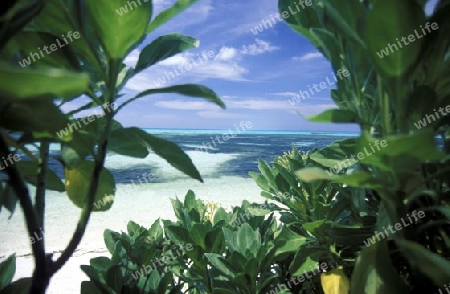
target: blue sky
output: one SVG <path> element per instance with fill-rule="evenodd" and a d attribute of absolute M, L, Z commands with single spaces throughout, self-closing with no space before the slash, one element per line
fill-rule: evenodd
<path fill-rule="evenodd" d="M 226 110 L 200 99 L 168 94 L 148 96 L 128 105 L 118 114 L 117 119 L 125 126 L 138 126 L 144 128 L 227 129 L 243 121 L 251 121 L 254 130 L 312 130 L 335 131 L 358 131 L 358 126 L 347 124 L 320 124 L 307 122 L 296 113 L 297 109 L 304 115 L 319 113 L 336 106 L 330 98 L 330 86 L 293 105 L 287 101 L 300 91 L 308 91 L 308 86 L 329 80 L 333 82 L 333 75 L 330 63 L 303 37 L 295 33 L 283 22 L 276 21 L 274 26 L 255 35 L 251 30 L 277 13 L 277 0 L 243 1 L 220 1 L 202 0 L 151 34 L 142 45 L 128 56 L 126 63 L 131 66 L 135 64 L 142 48 L 160 35 L 168 33 L 177 32 L 197 38 L 200 42 L 199 47 L 161 62 L 129 81 L 124 90 L 125 97 L 129 97 L 149 88 L 157 87 L 158 78 L 171 77 L 163 86 L 188 83 L 198 83 L 210 87 L 220 96 L 227 106 Z M 173 4 L 174 0 L 154 0 L 155 14 Z M 193 67 L 173 78 L 174 70 L 189 61 Z M 211 54 L 202 64 L 198 64 L 202 51 Z M 191 57 L 198 63 L 192 65 Z"/>

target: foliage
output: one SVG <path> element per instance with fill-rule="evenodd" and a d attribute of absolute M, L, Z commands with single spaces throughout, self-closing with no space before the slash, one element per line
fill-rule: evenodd
<path fill-rule="evenodd" d="M 249 211 L 257 211 L 256 205 L 244 201 L 240 207 L 233 207 L 230 213 L 219 207 L 211 215 L 208 209 L 209 204 L 197 199 L 193 192 L 189 191 L 182 202 L 177 199 L 171 201 L 177 221 L 156 220 L 148 230 L 132 222 L 128 223 L 128 233 L 118 233 L 106 230 L 104 235 L 106 245 L 113 258 L 100 257 L 91 260 L 90 266 L 81 266 L 92 281 L 83 282 L 82 293 L 91 293 L 94 289 L 108 293 L 173 293 L 207 293 L 266 293 L 283 280 L 279 274 L 279 266 L 274 257 L 277 250 L 276 244 L 286 243 L 286 240 L 275 236 L 280 232 L 273 215 L 266 217 L 253 214 Z M 182 253 L 156 269 L 149 267 L 156 259 L 168 255 L 169 248 L 186 248 Z"/>
<path fill-rule="evenodd" d="M 415 211 L 424 211 L 426 216 L 411 226 L 403 228 L 382 241 L 362 250 L 352 273 L 351 293 L 417 293 L 438 291 L 450 277 L 448 214 L 449 197 L 449 156 L 450 137 L 448 116 L 438 116 L 423 127 L 417 127 L 417 122 L 450 102 L 449 74 L 450 64 L 449 54 L 450 2 L 446 0 L 438 1 L 431 15 L 425 16 L 425 5 L 427 1 L 401 0 L 396 1 L 384 0 L 320 1 L 315 0 L 301 12 L 284 19 L 291 28 L 311 41 L 331 63 L 335 72 L 348 69 L 351 77 L 339 79 L 337 89 L 331 90 L 331 96 L 338 108 L 310 118 L 312 121 L 352 123 L 357 122 L 361 128 L 361 135 L 350 147 L 349 152 L 333 152 L 323 157 L 318 155 L 322 163 L 343 160 L 346 156 L 355 155 L 374 145 L 377 140 L 386 142 L 386 146 L 354 163 L 354 170 L 336 174 L 327 173 L 325 168 L 304 166 L 296 174 L 302 182 L 314 183 L 326 180 L 350 186 L 352 191 L 374 190 L 381 199 L 377 215 L 376 231 L 381 232 L 386 228 L 400 223 Z M 428 23 L 437 25 L 439 29 L 428 32 L 419 39 L 395 50 L 389 51 L 387 46 L 422 29 Z M 279 0 L 279 11 L 284 11 L 295 4 L 293 0 Z M 380 57 L 380 50 L 385 50 L 390 54 Z M 331 151 L 339 147 L 330 145 Z M 436 136 L 442 140 L 436 141 Z"/>
<path fill-rule="evenodd" d="M 143 158 L 149 153 L 149 149 L 185 174 L 202 182 L 202 177 L 186 153 L 174 143 L 154 136 L 138 128 L 125 128 L 114 119 L 118 112 L 128 104 L 143 97 L 154 94 L 172 93 L 205 99 L 225 109 L 224 104 L 212 90 L 204 86 L 194 84 L 178 85 L 155 89 L 148 89 L 132 97 L 123 97 L 122 90 L 130 79 L 158 62 L 196 46 L 200 43 L 191 37 L 175 33 L 159 37 L 152 41 L 141 51 L 136 67 L 129 67 L 124 64 L 125 58 L 146 39 L 149 33 L 192 5 L 196 0 L 181 0 L 152 19 L 153 5 L 151 0 L 121 16 L 116 11 L 128 1 L 58 0 L 21 0 L 14 4 L 8 4 L 8 10 L 0 15 L 0 131 L 0 156 L 15 155 L 26 155 L 26 159 L 1 171 L 8 176 L 0 178 L 0 204 L 13 213 L 17 200 L 24 210 L 29 236 L 44 228 L 45 190 L 65 191 L 72 202 L 82 210 L 77 227 L 69 244 L 58 259 L 47 258 L 43 241 L 32 244 L 36 265 L 31 287 L 32 293 L 44 293 L 50 279 L 68 260 L 78 245 L 85 231 L 91 212 L 108 210 L 113 204 L 115 189 L 115 179 L 104 166 L 106 154 L 110 151 L 130 157 Z M 61 147 L 59 156 L 54 157 L 63 167 L 65 175 L 64 184 L 49 167 L 49 143 L 56 143 Z M 44 56 L 40 48 L 52 43 L 65 45 Z M 82 107 L 66 113 L 61 108 L 72 101 L 83 103 Z M 103 115 L 99 117 L 83 116 L 82 111 L 100 108 Z M 36 193 L 33 205 L 26 184 L 36 185 Z M 94 202 L 108 197 L 107 205 L 94 208 Z M 116 269 L 106 275 L 118 275 Z M 33 145 L 39 152 L 31 152 Z"/>
<path fill-rule="evenodd" d="M 286 243 L 279 248 L 275 257 L 279 260 L 289 260 L 285 270 L 292 276 L 296 276 L 308 271 L 319 263 L 326 263 L 328 271 L 332 272 L 338 267 L 344 265 L 348 274 L 353 269 L 355 260 L 364 241 L 372 235 L 374 230 L 379 201 L 377 197 L 363 191 L 354 190 L 329 180 L 324 180 L 307 183 L 300 180 L 294 174 L 296 170 L 308 167 L 323 168 L 334 163 L 333 155 L 344 153 L 349 142 L 355 139 L 347 139 L 334 143 L 333 148 L 327 147 L 320 150 L 316 149 L 306 152 L 299 151 L 294 146 L 292 151 L 275 157 L 272 166 L 261 160 L 258 165 L 261 174 L 254 173 L 250 174 L 262 190 L 261 195 L 280 204 L 270 206 L 271 210 L 279 213 L 281 222 L 286 226 L 282 230 L 280 235 Z M 302 284 L 303 288 L 310 287 L 309 293 L 321 293 L 320 281 L 316 281 L 315 285 Z M 322 273 L 322 277 L 330 274 Z"/>

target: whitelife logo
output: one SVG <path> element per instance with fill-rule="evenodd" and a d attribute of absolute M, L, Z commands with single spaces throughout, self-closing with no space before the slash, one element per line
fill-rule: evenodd
<path fill-rule="evenodd" d="M 63 44 L 59 38 L 55 39 L 56 41 L 56 45 L 55 43 L 50 45 L 51 46 L 44 46 L 42 50 L 39 46 L 38 49 L 39 53 L 31 52 L 30 53 L 28 58 L 21 61 L 19 61 L 20 66 L 23 68 L 30 65 L 32 63 L 31 60 L 34 62 L 41 59 L 41 57 L 44 58 L 44 54 L 43 49 L 47 55 L 48 55 L 69 44 L 69 41 L 65 38 L 67 37 L 72 43 L 75 40 L 80 38 L 80 33 L 76 30 L 72 35 L 72 31 L 71 31 L 67 33 L 66 37 L 63 33 L 62 38 L 65 42 Z M 50 51 L 48 50 L 50 47 Z"/>
<path fill-rule="evenodd" d="M 420 27 L 422 31 L 423 35 L 420 35 L 417 30 L 418 29 L 414 30 L 414 34 L 407 35 L 409 36 L 407 37 L 402 36 L 401 40 L 405 46 L 408 45 L 416 40 L 416 36 L 418 40 L 419 39 L 423 37 L 427 34 L 425 30 L 426 29 L 429 33 L 431 33 L 430 26 L 432 30 L 436 30 L 439 28 L 437 23 L 435 21 L 431 24 L 428 22 L 425 24 L 425 29 L 422 26 L 422 24 Z M 393 52 L 399 50 L 399 49 L 395 43 L 391 44 L 389 43 L 387 47 L 376 53 L 381 58 L 383 58 Z M 398 38 L 396 38 L 398 46 L 401 48 L 403 48 L 402 44 Z M 390 48 L 391 52 L 388 52 Z M 406 41 L 407 38 L 409 42 Z"/>

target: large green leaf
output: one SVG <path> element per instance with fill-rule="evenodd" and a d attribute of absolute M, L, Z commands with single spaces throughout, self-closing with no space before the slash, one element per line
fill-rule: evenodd
<path fill-rule="evenodd" d="M 167 162 L 180 171 L 193 178 L 203 182 L 203 180 L 200 175 L 200 174 L 190 158 L 178 145 L 170 141 L 153 136 L 140 129 L 136 128 L 129 128 L 130 132 L 132 130 L 137 136 L 159 156 L 166 160 Z"/>
<path fill-rule="evenodd" d="M 310 158 L 315 161 L 326 167 L 333 167 L 338 166 L 346 161 L 348 161 L 348 157 L 355 153 L 355 145 L 358 139 L 354 138 L 349 138 L 334 142 L 330 145 L 319 150 L 311 154 Z"/>
<path fill-rule="evenodd" d="M 317 47 L 319 47 L 319 42 L 311 32 L 310 29 L 313 28 L 318 28 L 322 26 L 316 12 L 316 9 L 322 9 L 323 5 L 319 6 L 316 0 L 313 0 L 312 5 L 308 6 L 306 5 L 300 12 L 295 8 L 298 3 L 294 0 L 278 0 L 278 9 L 280 14 L 284 19 L 291 29 L 304 36 L 312 43 Z"/>
<path fill-rule="evenodd" d="M 72 169 L 65 168 L 65 184 L 67 193 L 70 199 L 77 207 L 84 208 L 86 202 L 94 168 L 94 162 L 86 160 Z M 93 211 L 105 211 L 112 207 L 114 199 L 115 189 L 115 183 L 113 175 L 105 168 L 103 168 L 98 180 L 99 184 L 97 192 L 95 196 Z"/>
<path fill-rule="evenodd" d="M 21 160 L 16 163 L 22 175 L 27 182 L 35 186 L 39 185 L 38 184 L 37 179 L 38 177 L 39 167 L 38 163 L 31 161 L 25 161 Z M 65 187 L 60 178 L 51 169 L 47 169 L 46 176 L 46 189 L 61 192 L 65 192 Z"/>
<path fill-rule="evenodd" d="M 189 49 L 198 47 L 199 41 L 194 38 L 184 35 L 176 33 L 172 33 L 159 37 L 144 48 L 140 54 L 138 61 L 135 68 L 135 73 L 140 72 L 140 71 L 153 65 L 158 62 L 180 53 Z"/>
<path fill-rule="evenodd" d="M 373 165 L 382 168 L 389 169 L 388 162 L 392 166 L 399 170 L 406 170 L 416 168 L 420 162 L 435 161 L 443 158 L 443 154 L 437 150 L 432 130 L 424 130 L 409 134 L 405 134 L 393 135 L 381 138 L 375 138 L 366 133 L 358 140 L 356 147 L 355 155 L 357 155 L 360 162 Z"/>
<path fill-rule="evenodd" d="M 0 263 L 0 291 L 10 284 L 14 276 L 16 269 L 16 259 L 15 254 L 11 254 L 7 259 Z"/>
<path fill-rule="evenodd" d="M 212 265 L 227 277 L 232 280 L 239 272 L 239 270 L 230 262 L 221 256 L 221 255 L 213 253 L 205 253 L 206 258 L 210 261 Z"/>
<path fill-rule="evenodd" d="M 449 261 L 440 255 L 433 252 L 427 249 L 420 244 L 414 242 L 403 240 L 397 240 L 396 242 L 400 250 L 403 254 L 409 261 L 412 265 L 424 274 L 431 280 L 440 288 L 442 288 L 447 284 L 450 279 L 450 261 Z"/>
<path fill-rule="evenodd" d="M 148 23 L 151 17 L 152 11 L 152 1 L 136 1 L 132 2 L 127 0 L 118 0 L 114 1 L 108 0 L 85 0 L 86 8 L 89 19 L 92 26 L 109 57 L 113 59 L 121 59 L 134 48 L 144 35 Z M 131 4 L 135 4 L 134 8 Z"/>
<path fill-rule="evenodd" d="M 339 183 L 348 185 L 354 187 L 363 187 L 367 188 L 376 189 L 382 188 L 386 186 L 382 181 L 378 179 L 373 177 L 371 173 L 366 172 L 362 171 L 355 171 L 350 174 L 341 175 L 337 175 L 330 171 L 326 171 L 322 169 L 315 167 L 305 168 L 300 170 L 295 173 L 299 179 L 308 183 L 309 182 L 317 180 L 330 180 Z"/>
<path fill-rule="evenodd" d="M 29 278 L 22 278 L 18 280 L 17 280 L 10 284 L 1 291 L 1 294 L 12 294 L 25 293 L 29 293 L 30 288 L 32 283 L 32 278 L 28 277 Z"/>
<path fill-rule="evenodd" d="M 83 10 L 84 5 L 83 1 L 67 0 L 46 0 L 44 9 L 31 23 L 27 25 L 26 30 L 33 32 L 45 32 L 52 35 L 56 38 L 62 38 L 66 37 L 67 43 L 77 54 L 77 57 L 81 59 L 85 63 L 95 68 L 98 73 L 102 72 L 102 67 L 101 63 L 96 56 L 96 52 L 98 45 L 98 37 L 92 37 L 90 33 L 91 26 L 87 21 L 86 14 Z M 79 38 L 72 38 L 72 41 L 66 36 L 77 33 L 81 34 Z M 66 46 L 65 40 L 61 40 L 60 44 Z"/>
<path fill-rule="evenodd" d="M 334 21 L 334 22 L 341 30 L 343 34 L 357 41 L 360 45 L 364 46 L 364 42 L 361 38 L 361 25 L 364 15 L 363 6 L 359 0 L 351 0 L 343 2 L 338 0 L 329 0 L 324 2 L 324 6 L 329 15 Z"/>
<path fill-rule="evenodd" d="M 352 275 L 351 292 L 353 293 L 376 294 L 380 293 L 389 294 L 395 294 L 408 293 L 405 286 L 396 270 L 392 265 L 392 262 L 389 256 L 386 240 L 382 240 L 366 248 L 364 248 L 357 260 L 355 268 Z"/>
<path fill-rule="evenodd" d="M 147 27 L 146 29 L 146 33 L 148 34 L 156 29 L 168 21 L 173 18 L 187 9 L 192 5 L 199 1 L 200 0 L 178 0 L 173 6 L 163 11 L 155 17 Z"/>
<path fill-rule="evenodd" d="M 307 117 L 307 120 L 312 122 L 329 123 L 354 123 L 358 121 L 358 118 L 354 112 L 348 110 L 336 109 L 330 109 L 318 114 Z"/>
<path fill-rule="evenodd" d="M 43 138 L 50 138 L 56 141 L 68 141 L 72 139 L 72 133 L 70 132 L 63 134 L 59 137 L 60 132 L 68 127 L 69 122 L 66 117 L 57 106 L 55 106 L 52 100 L 44 99 L 28 99 L 24 100 L 17 100 L 10 102 L 0 117 L 0 125 L 10 130 L 22 132 L 35 132 L 36 137 Z"/>
<path fill-rule="evenodd" d="M 137 99 L 145 96 L 153 94 L 166 93 L 175 93 L 187 96 L 203 98 L 218 105 L 225 110 L 225 105 L 222 101 L 217 95 L 214 91 L 204 86 L 195 84 L 184 84 L 182 85 L 178 85 L 162 88 L 153 89 L 145 90 L 137 95 L 132 99 Z"/>
<path fill-rule="evenodd" d="M 88 89 L 89 77 L 87 74 L 72 72 L 60 69 L 24 69 L 3 64 L 0 64 L 0 98 L 5 99 L 46 98 L 71 98 L 82 94 Z"/>
<path fill-rule="evenodd" d="M 108 149 L 119 154 L 139 158 L 145 158 L 149 153 L 143 141 L 140 137 L 136 135 L 135 128 L 123 128 L 121 129 L 114 130 L 111 134 L 108 146 Z"/>
<path fill-rule="evenodd" d="M 424 37 L 421 27 L 425 22 L 425 15 L 422 9 L 416 2 L 408 0 L 376 0 L 367 18 L 367 31 L 365 35 L 366 43 L 371 56 L 380 71 L 387 76 L 397 77 L 401 75 L 416 61 L 419 56 Z M 413 36 L 414 41 L 409 40 L 409 36 Z M 407 41 L 402 43 L 402 38 Z M 389 13 L 389 17 L 385 16 Z"/>
<path fill-rule="evenodd" d="M 305 244 L 308 240 L 309 239 L 304 236 L 302 236 L 294 232 L 286 226 L 283 226 L 281 230 L 276 238 L 277 252 L 276 250 L 275 256 L 286 253 L 296 252 L 301 246 Z"/>
<path fill-rule="evenodd" d="M 80 68 L 79 62 L 73 52 L 70 46 L 65 46 L 60 49 L 56 43 L 56 38 L 48 33 L 22 31 L 15 36 L 7 45 L 5 52 L 10 57 L 20 51 L 21 53 L 18 62 L 21 67 L 25 67 L 29 66 L 34 67 L 45 66 L 55 68 L 63 68 L 71 70 L 79 70 Z M 39 50 L 36 48 L 43 48 Z"/>

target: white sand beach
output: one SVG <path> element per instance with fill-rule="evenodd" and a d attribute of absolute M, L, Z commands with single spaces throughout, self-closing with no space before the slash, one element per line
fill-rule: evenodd
<path fill-rule="evenodd" d="M 117 196 L 111 209 L 106 212 L 97 212 L 92 214 L 86 233 L 80 245 L 74 255 L 69 261 L 53 278 L 47 292 L 51 294 L 70 293 L 80 293 L 80 285 L 82 280 L 88 280 L 87 276 L 80 269 L 80 264 L 88 264 L 91 258 L 99 256 L 109 256 L 103 241 L 103 232 L 106 228 L 117 231 L 126 230 L 127 221 L 132 220 L 144 226 L 150 226 L 156 218 L 169 219 L 175 218 L 171 205 L 170 199 L 176 197 L 183 199 L 186 193 L 190 188 L 194 191 L 199 199 L 218 203 L 225 208 L 240 204 L 244 199 L 254 202 L 263 202 L 264 198 L 260 196 L 260 190 L 251 178 L 231 177 L 221 177 L 216 179 L 206 179 L 204 184 L 190 179 L 180 179 L 170 182 L 145 184 L 134 187 L 132 194 L 127 184 L 118 184 L 117 189 Z M 64 193 L 49 192 L 47 198 L 45 238 L 47 252 L 61 252 L 67 244 L 77 223 L 81 210 L 73 205 Z M 22 212 L 18 206 L 16 213 L 8 220 L 9 214 L 5 209 L 0 215 L 1 228 L 0 233 L 0 256 L 2 260 L 13 252 L 17 252 L 17 268 L 14 280 L 31 276 L 34 266 L 34 260 L 30 254 L 31 250 L 24 224 Z"/>

